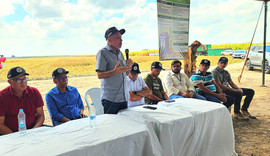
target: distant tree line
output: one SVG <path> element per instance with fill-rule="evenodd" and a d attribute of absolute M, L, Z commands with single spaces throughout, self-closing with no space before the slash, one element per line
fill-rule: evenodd
<path fill-rule="evenodd" d="M 213 45 L 210 47 L 213 49 L 230 49 L 230 48 L 234 50 L 248 50 L 250 45 L 250 43 L 231 43 L 227 44 Z M 264 43 L 254 43 L 251 45 L 259 45 Z M 268 43 L 266 44 L 270 44 L 270 42 Z"/>

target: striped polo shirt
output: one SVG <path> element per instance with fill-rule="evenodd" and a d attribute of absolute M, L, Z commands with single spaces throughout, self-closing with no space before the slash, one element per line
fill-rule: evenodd
<path fill-rule="evenodd" d="M 214 81 L 215 80 L 211 72 L 206 72 L 206 73 L 204 76 L 203 73 L 200 72 L 199 69 L 191 76 L 190 80 L 191 78 L 191 80 L 194 84 L 194 86 L 196 90 L 196 92 L 201 92 L 200 88 L 196 85 L 202 83 L 203 83 L 205 87 L 206 87 L 210 90 L 214 92 L 216 92 L 216 88 L 212 81 Z"/>

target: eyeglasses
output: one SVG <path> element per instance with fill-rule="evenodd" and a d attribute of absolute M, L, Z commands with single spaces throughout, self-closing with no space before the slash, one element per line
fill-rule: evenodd
<path fill-rule="evenodd" d="M 173 68 L 180 68 L 182 66 L 173 66 Z"/>
<path fill-rule="evenodd" d="M 22 79 L 11 79 L 13 80 L 20 84 L 20 83 L 25 82 L 29 81 L 28 80 L 28 78 L 26 77 Z"/>
<path fill-rule="evenodd" d="M 63 81 L 68 79 L 67 75 L 66 77 L 62 77 L 58 79 L 61 81 Z"/>

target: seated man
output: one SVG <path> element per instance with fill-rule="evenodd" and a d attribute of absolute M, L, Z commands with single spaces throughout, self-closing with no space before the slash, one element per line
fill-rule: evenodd
<path fill-rule="evenodd" d="M 257 119 L 256 118 L 256 117 L 251 115 L 248 111 L 249 106 L 251 101 L 252 101 L 254 94 L 255 93 L 253 89 L 245 88 L 239 88 L 232 80 L 229 72 L 226 70 L 225 69 L 228 64 L 228 59 L 225 57 L 221 57 L 219 60 L 218 65 L 212 72 L 213 75 L 217 85 L 222 89 L 224 93 L 231 96 L 235 99 L 234 108 L 234 117 L 235 117 L 239 119 L 246 120 L 249 118 Z M 245 101 L 244 99 L 244 104 L 242 105 L 241 112 L 240 111 L 240 105 L 242 98 L 242 96 L 246 96 Z M 228 86 L 230 85 L 231 87 Z"/>
<path fill-rule="evenodd" d="M 224 94 L 216 83 L 211 72 L 207 72 L 210 66 L 210 61 L 205 59 L 203 59 L 200 64 L 199 69 L 192 75 L 190 79 L 194 83 L 195 87 L 197 93 L 205 97 L 206 99 L 206 100 L 215 102 L 219 103 L 223 102 L 223 103 L 227 108 L 231 106 L 234 102 L 234 98 L 228 95 Z"/>
<path fill-rule="evenodd" d="M 36 128 L 42 126 L 44 121 L 43 102 L 42 97 L 39 91 L 35 88 L 27 86 L 27 79 L 26 75 L 29 75 L 23 68 L 19 67 L 15 67 L 10 69 L 7 76 L 10 86 L 0 91 L 0 134 L 7 134 L 19 131 L 18 130 L 18 119 L 17 117 L 20 109 L 24 109 L 23 110 L 26 116 L 26 129 Z"/>
<path fill-rule="evenodd" d="M 150 90 L 147 86 L 144 81 L 138 74 L 141 73 L 139 69 L 139 65 L 137 63 L 133 63 L 132 68 L 131 66 L 131 70 L 129 73 L 127 77 L 127 81 L 130 97 L 129 101 L 128 102 L 128 107 L 132 107 L 141 105 L 145 104 L 144 97 L 148 96 L 150 94 Z"/>
<path fill-rule="evenodd" d="M 164 77 L 163 80 L 164 88 L 165 86 L 168 96 L 169 94 L 169 99 L 184 98 L 194 98 L 199 99 L 206 100 L 204 97 L 196 93 L 194 87 L 193 83 L 190 80 L 185 73 L 180 73 L 181 69 L 181 65 L 182 63 L 178 60 L 174 60 L 171 64 L 171 68 L 172 70 L 167 72 Z"/>
<path fill-rule="evenodd" d="M 56 85 L 56 87 L 55 87 L 49 91 L 46 95 L 46 101 L 49 112 L 54 126 L 58 125 L 71 120 L 81 118 L 86 116 L 87 115 L 83 114 L 84 108 L 83 103 L 81 99 L 81 97 L 78 91 L 75 87 L 70 86 L 66 86 L 68 85 L 68 80 L 67 75 L 69 72 L 62 68 L 57 68 L 52 72 L 53 81 Z"/>
<path fill-rule="evenodd" d="M 160 101 L 167 100 L 169 99 L 163 88 L 161 80 L 158 76 L 159 76 L 161 70 L 164 70 L 161 63 L 157 61 L 156 61 L 152 63 L 151 68 L 150 74 L 147 75 L 144 79 L 145 82 L 151 91 L 152 91 L 150 95 L 147 96 L 149 97 L 145 97 L 145 103 L 148 104 L 156 104 Z"/>

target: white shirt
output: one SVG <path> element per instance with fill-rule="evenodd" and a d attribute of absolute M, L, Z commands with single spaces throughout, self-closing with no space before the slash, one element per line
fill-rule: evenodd
<path fill-rule="evenodd" d="M 146 87 L 147 86 L 143 79 L 142 79 L 139 75 L 135 81 L 132 81 L 127 75 L 127 84 L 129 91 L 142 91 L 144 87 Z M 128 107 L 132 107 L 141 105 L 145 104 L 144 100 L 144 96 L 141 100 L 137 101 L 133 101 L 133 102 L 129 100 L 128 101 Z"/>
<path fill-rule="evenodd" d="M 187 93 L 189 89 L 190 90 L 195 91 L 194 86 L 194 85 L 190 80 L 185 73 L 181 73 L 181 72 L 178 74 L 173 73 L 173 71 L 168 71 L 165 75 L 163 79 L 163 83 L 166 91 L 167 91 L 167 95 L 170 96 L 173 94 L 177 95 L 179 92 L 180 91 L 184 93 Z"/>

